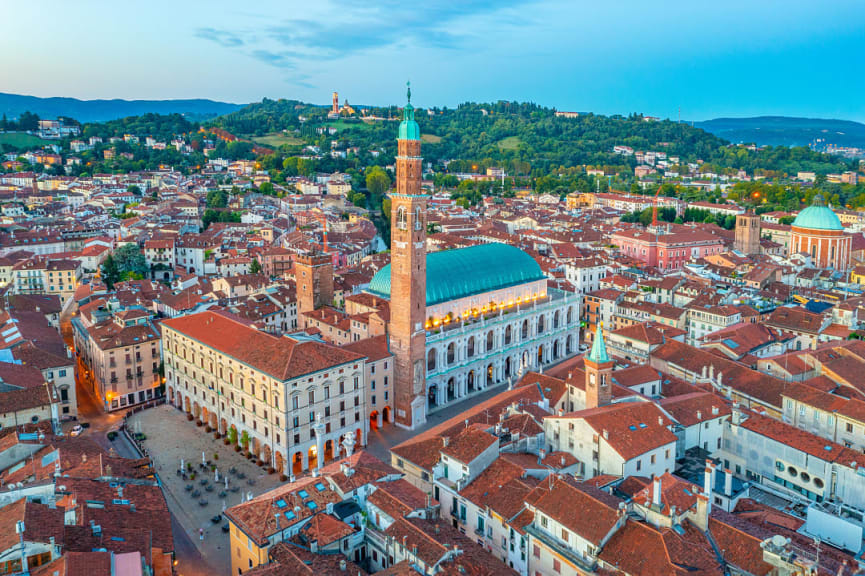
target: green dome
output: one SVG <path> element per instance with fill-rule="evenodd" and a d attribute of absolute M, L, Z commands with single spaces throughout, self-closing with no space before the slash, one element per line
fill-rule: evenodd
<path fill-rule="evenodd" d="M 419 126 L 414 119 L 414 114 L 413 109 L 409 112 L 410 105 L 408 105 L 404 114 L 404 120 L 400 123 L 398 139 L 403 140 L 420 140 L 420 131 Z"/>
<path fill-rule="evenodd" d="M 426 302 L 427 306 L 539 280 L 546 278 L 538 263 L 530 256 L 518 248 L 505 244 L 493 243 L 464 248 L 432 252 L 427 255 Z M 380 297 L 389 299 L 391 291 L 391 269 L 389 263 L 376 273 L 366 291 Z"/>
<path fill-rule="evenodd" d="M 792 226 L 809 229 L 843 231 L 844 228 L 839 219 L 832 209 L 826 206 L 822 196 L 818 195 L 814 197 L 812 205 L 800 212 L 792 224 Z"/>
<path fill-rule="evenodd" d="M 410 83 L 407 83 L 407 103 L 404 109 L 403 119 L 399 127 L 398 139 L 403 140 L 420 140 L 420 129 L 414 117 L 414 109 L 410 102 L 411 94 Z"/>

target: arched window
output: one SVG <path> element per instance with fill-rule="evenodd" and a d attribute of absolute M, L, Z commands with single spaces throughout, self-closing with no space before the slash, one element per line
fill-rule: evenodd
<path fill-rule="evenodd" d="M 567 323 L 570 324 L 573 322 L 573 307 L 569 307 L 567 313 Z"/>
<path fill-rule="evenodd" d="M 489 331 L 487 335 L 486 342 L 486 351 L 491 351 L 494 346 L 494 335 L 493 331 Z"/>
<path fill-rule="evenodd" d="M 559 327 L 560 319 L 560 313 L 557 309 L 554 314 L 553 324 L 553 328 L 556 329 Z"/>
<path fill-rule="evenodd" d="M 435 370 L 436 366 L 436 349 L 430 349 L 428 353 L 428 370 L 431 371 Z"/>
<path fill-rule="evenodd" d="M 505 345 L 509 345 L 511 343 L 512 337 L 512 328 L 509 324 L 505 329 L 504 340 Z"/>
<path fill-rule="evenodd" d="M 545 329 L 545 317 L 543 314 L 539 316 L 537 326 L 537 333 L 542 333 Z"/>
<path fill-rule="evenodd" d="M 414 230 L 422 230 L 423 221 L 420 207 L 417 207 L 415 211 L 414 226 Z"/>
<path fill-rule="evenodd" d="M 467 357 L 471 357 L 474 356 L 475 352 L 475 339 L 474 337 L 470 337 L 468 341 L 467 348 Z"/>
<path fill-rule="evenodd" d="M 455 359 L 455 345 L 452 341 L 448 346 L 447 351 L 447 361 L 449 365 L 454 363 Z"/>
<path fill-rule="evenodd" d="M 397 228 L 403 230 L 407 229 L 407 213 L 405 207 L 400 206 L 397 211 Z"/>
<path fill-rule="evenodd" d="M 528 336 L 529 328 L 528 320 L 527 319 L 523 322 L 522 326 L 521 335 L 521 339 L 525 340 Z"/>

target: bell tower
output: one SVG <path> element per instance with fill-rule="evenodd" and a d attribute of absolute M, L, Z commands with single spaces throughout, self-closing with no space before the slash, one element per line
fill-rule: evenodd
<path fill-rule="evenodd" d="M 584 359 L 584 368 L 586 379 L 585 408 L 590 409 L 609 404 L 611 400 L 612 374 L 614 363 L 608 356 L 603 336 L 603 327 L 600 323 L 590 352 Z"/>
<path fill-rule="evenodd" d="M 411 429 L 426 422 L 425 347 L 426 285 L 426 215 L 427 197 L 421 189 L 422 167 L 420 132 L 410 100 L 411 93 L 409 86 L 398 137 L 398 154 L 396 160 L 396 189 L 391 194 L 391 254 L 390 347 L 395 359 L 394 372 L 394 399 L 397 425 Z"/>

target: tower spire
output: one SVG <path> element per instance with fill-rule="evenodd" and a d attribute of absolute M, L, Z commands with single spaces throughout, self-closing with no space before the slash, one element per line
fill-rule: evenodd
<path fill-rule="evenodd" d="M 411 102 L 411 94 L 410 81 L 407 81 L 406 86 L 407 84 L 407 103 L 410 104 Z"/>
<path fill-rule="evenodd" d="M 596 336 L 593 342 L 592 348 L 589 354 L 588 359 L 597 364 L 603 364 L 609 362 L 610 359 L 607 353 L 606 347 L 603 335 L 603 324 L 602 321 L 599 325 Z"/>

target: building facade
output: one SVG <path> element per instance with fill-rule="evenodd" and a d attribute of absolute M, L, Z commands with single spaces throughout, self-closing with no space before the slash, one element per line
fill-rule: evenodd
<path fill-rule="evenodd" d="M 225 315 L 213 312 L 204 312 L 164 321 L 163 330 L 167 398 L 174 406 L 230 438 L 246 440 L 248 450 L 279 472 L 288 475 L 316 469 L 339 456 L 340 447 L 348 435 L 358 445 L 365 445 L 368 429 L 364 356 L 317 340 L 273 336 Z"/>

